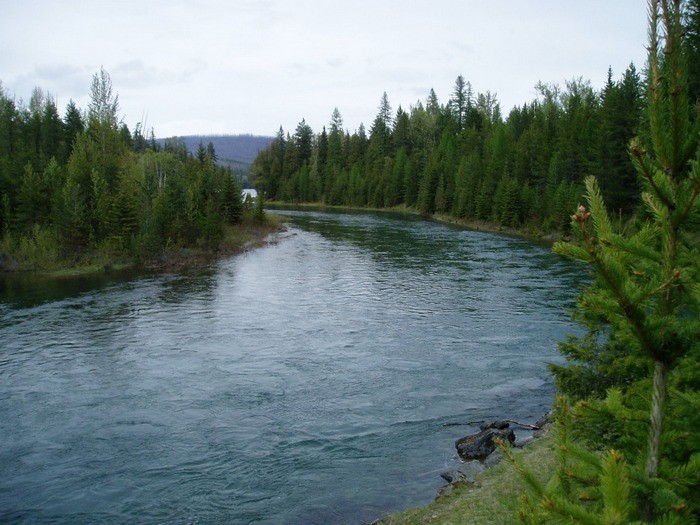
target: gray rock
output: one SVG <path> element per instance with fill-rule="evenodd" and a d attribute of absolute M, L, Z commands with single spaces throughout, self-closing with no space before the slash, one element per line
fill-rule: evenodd
<path fill-rule="evenodd" d="M 495 449 L 488 457 L 487 456 L 483 462 L 485 468 L 491 468 L 499 463 L 503 459 L 503 455 L 499 449 Z"/>
<path fill-rule="evenodd" d="M 484 470 L 485 466 L 479 461 L 469 461 L 462 464 L 458 468 L 441 473 L 440 476 L 448 482 L 453 483 L 463 482 L 470 483 L 475 483 L 475 475 Z"/>
<path fill-rule="evenodd" d="M 535 441 L 535 437 L 532 435 L 528 435 L 530 436 L 526 436 L 519 438 L 518 437 L 514 443 L 514 447 L 521 448 L 522 448 L 530 444 Z"/>
<path fill-rule="evenodd" d="M 553 422 L 553 413 L 554 412 L 550 411 L 537 421 L 535 424 L 538 428 L 533 434 L 535 438 L 541 437 L 546 434 L 550 426 Z"/>
<path fill-rule="evenodd" d="M 537 428 L 541 428 L 549 424 L 553 421 L 553 411 L 550 411 L 546 413 L 533 425 L 539 427 Z"/>
<path fill-rule="evenodd" d="M 513 443 L 515 440 L 515 434 L 511 429 L 507 428 L 503 429 L 488 428 L 476 434 L 459 439 L 455 443 L 459 456 L 464 460 L 484 459 L 496 449 L 495 439 L 507 440 Z"/>
<path fill-rule="evenodd" d="M 455 486 L 454 484 L 449 483 L 444 485 L 438 490 L 438 492 L 436 498 L 442 498 L 447 497 L 451 495 Z"/>

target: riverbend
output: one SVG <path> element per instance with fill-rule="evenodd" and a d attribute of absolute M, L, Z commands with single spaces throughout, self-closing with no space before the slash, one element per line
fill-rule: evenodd
<path fill-rule="evenodd" d="M 284 211 L 290 222 L 278 242 L 196 269 L 168 273 L 94 277 L 63 281 L 3 278 L 0 287 L 0 521 L 6 523 L 359 523 L 432 500 L 443 481 L 438 474 L 457 462 L 453 441 L 473 430 L 444 424 L 498 417 L 534 422 L 548 407 L 554 390 L 545 363 L 558 359 L 555 342 L 574 329 L 566 311 L 586 277 L 577 266 L 523 239 L 469 231 L 412 217 L 385 214 Z"/>

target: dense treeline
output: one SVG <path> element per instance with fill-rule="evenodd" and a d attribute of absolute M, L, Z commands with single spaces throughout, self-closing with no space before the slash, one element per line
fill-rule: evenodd
<path fill-rule="evenodd" d="M 449 100 L 441 105 L 433 90 L 425 103 L 419 101 L 407 111 L 400 107 L 393 113 L 386 93 L 382 96 L 378 113 L 367 135 L 363 125 L 352 135 L 342 129 L 342 118 L 337 108 L 333 111 L 329 128 L 316 135 L 303 119 L 291 136 L 280 129 L 274 142 L 254 162 L 253 173 L 268 199 L 295 202 L 321 202 L 333 205 L 382 207 L 407 206 L 426 214 L 441 213 L 461 218 L 491 221 L 507 226 L 549 230 L 568 226 L 570 211 L 580 199 L 583 177 L 589 173 L 598 176 L 612 210 L 630 211 L 638 200 L 633 168 L 626 153 L 626 145 L 639 131 L 643 116 L 643 83 L 634 65 L 630 65 L 618 81 L 609 70 L 606 84 L 599 93 L 581 78 L 567 83 L 564 89 L 539 83 L 537 100 L 512 109 L 505 120 L 495 96 L 488 92 L 474 95 L 470 83 L 459 75 Z"/>
<path fill-rule="evenodd" d="M 64 261 L 79 261 L 95 251 L 108 258 L 126 257 L 133 260 L 144 261 L 159 255 L 165 247 L 197 246 L 213 249 L 221 241 L 225 225 L 239 222 L 242 214 L 241 190 L 228 170 L 217 165 L 214 147 L 201 145 L 196 155 L 189 155 L 183 143 L 169 140 L 160 148 L 153 135 L 146 139 L 139 124 L 132 133 L 118 118 L 118 97 L 112 93 L 111 79 L 102 69 L 93 79 L 89 109 L 83 113 L 72 101 L 68 103 L 64 116 L 60 118 L 55 102 L 39 88 L 35 88 L 28 105 L 17 103 L 0 88 L 0 230 L 2 237 L 0 248 L 0 267 L 50 268 Z"/>

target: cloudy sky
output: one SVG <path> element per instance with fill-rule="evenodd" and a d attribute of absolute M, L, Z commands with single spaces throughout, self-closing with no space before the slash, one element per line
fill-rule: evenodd
<path fill-rule="evenodd" d="M 327 0 L 93 0 L 0 0 L 0 79 L 6 94 L 27 101 L 36 85 L 53 96 L 62 115 L 69 98 L 86 109 L 92 76 L 104 66 L 119 97 L 121 115 L 132 130 L 136 122 L 145 122 L 160 138 L 174 135 L 248 133 L 273 136 L 280 126 L 291 133 L 303 117 L 317 133 L 329 122 L 333 109 L 337 106 L 350 133 L 363 121 L 368 128 L 376 114 L 384 90 L 394 110 L 400 105 L 406 110 L 434 89 L 441 103 L 447 102 L 459 74 L 471 83 L 475 92 L 495 92 L 504 113 L 537 97 L 534 87 L 538 81 L 561 84 L 575 77 L 587 78 L 597 90 L 604 84 L 609 65 L 617 79 L 632 61 L 640 72 L 644 66 L 646 37 L 646 0 L 361 0 L 337 3 Z"/>

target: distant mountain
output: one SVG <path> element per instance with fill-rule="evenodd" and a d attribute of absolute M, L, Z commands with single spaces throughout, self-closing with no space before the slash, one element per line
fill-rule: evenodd
<path fill-rule="evenodd" d="M 206 147 L 210 141 L 213 145 L 220 163 L 230 165 L 233 167 L 243 167 L 239 165 L 249 166 L 254 160 L 259 152 L 267 148 L 274 139 L 272 136 L 257 136 L 247 134 L 243 135 L 197 135 L 173 137 L 166 139 L 159 139 L 158 142 L 162 144 L 167 140 L 174 139 L 183 142 L 190 153 L 196 153 L 200 142 Z"/>

